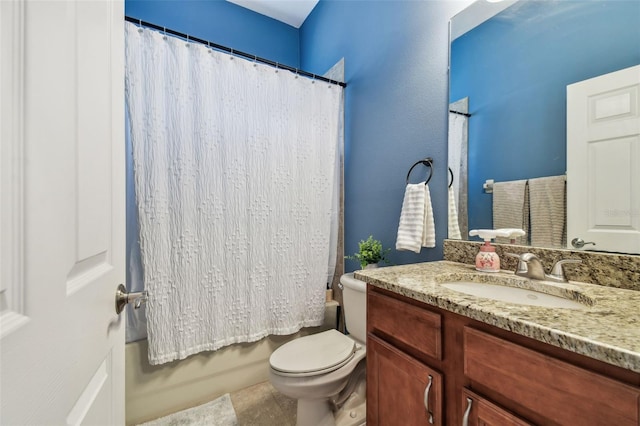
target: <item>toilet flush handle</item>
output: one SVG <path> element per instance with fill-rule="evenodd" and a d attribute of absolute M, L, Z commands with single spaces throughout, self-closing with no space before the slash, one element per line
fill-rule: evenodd
<path fill-rule="evenodd" d="M 429 408 L 429 393 L 432 386 L 433 378 L 430 374 L 429 377 L 428 375 L 429 380 L 424 392 L 424 405 L 427 413 L 429 417 L 428 420 L 430 424 L 434 424 L 434 421 L 432 413 Z"/>

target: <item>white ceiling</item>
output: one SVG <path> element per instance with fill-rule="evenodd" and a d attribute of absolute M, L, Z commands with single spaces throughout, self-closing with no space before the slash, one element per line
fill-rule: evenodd
<path fill-rule="evenodd" d="M 486 1 L 475 1 L 451 19 L 451 40 L 453 41 L 458 37 L 499 13 L 516 2 L 516 0 L 488 0 Z"/>
<path fill-rule="evenodd" d="M 290 25 L 298 29 L 315 6 L 319 0 L 226 0 L 233 3 L 261 14 L 272 18 Z"/>
<path fill-rule="evenodd" d="M 319 0 L 226 0 L 240 6 L 290 25 L 296 28 L 300 27 L 316 5 Z M 514 3 L 517 0 L 495 0 L 477 1 L 467 0 L 471 5 L 453 18 L 452 23 L 452 40 L 463 34 L 493 16 Z"/>

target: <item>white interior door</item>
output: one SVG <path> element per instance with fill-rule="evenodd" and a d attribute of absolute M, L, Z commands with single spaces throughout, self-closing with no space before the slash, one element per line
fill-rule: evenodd
<path fill-rule="evenodd" d="M 580 238 L 596 245 L 585 245 L 587 249 L 640 254 L 640 65 L 567 86 L 567 188 L 568 236 L 569 249 L 573 239 Z"/>
<path fill-rule="evenodd" d="M 0 32 L 1 52 L 0 87 L 2 106 L 0 117 L 2 175 L 0 252 L 2 285 L 0 297 L 0 425 L 124 424 L 124 318 L 115 314 L 114 299 L 117 284 L 124 282 L 124 81 L 123 1 L 3 0 L 0 4 Z"/>

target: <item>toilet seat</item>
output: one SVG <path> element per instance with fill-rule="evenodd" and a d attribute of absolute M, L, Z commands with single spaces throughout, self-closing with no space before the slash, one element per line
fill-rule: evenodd
<path fill-rule="evenodd" d="M 274 351 L 270 358 L 270 365 L 275 374 L 285 376 L 305 377 L 325 374 L 338 369 L 347 363 L 352 359 L 357 348 L 355 341 L 336 330 L 332 329 L 324 332 L 303 337 L 293 340 Z"/>

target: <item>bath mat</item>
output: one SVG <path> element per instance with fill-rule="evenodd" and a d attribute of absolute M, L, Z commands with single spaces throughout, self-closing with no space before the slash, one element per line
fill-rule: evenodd
<path fill-rule="evenodd" d="M 237 426 L 238 424 L 236 415 L 229 394 L 226 394 L 208 403 L 188 409 L 148 422 L 140 424 L 139 426 L 222 426 Z"/>

